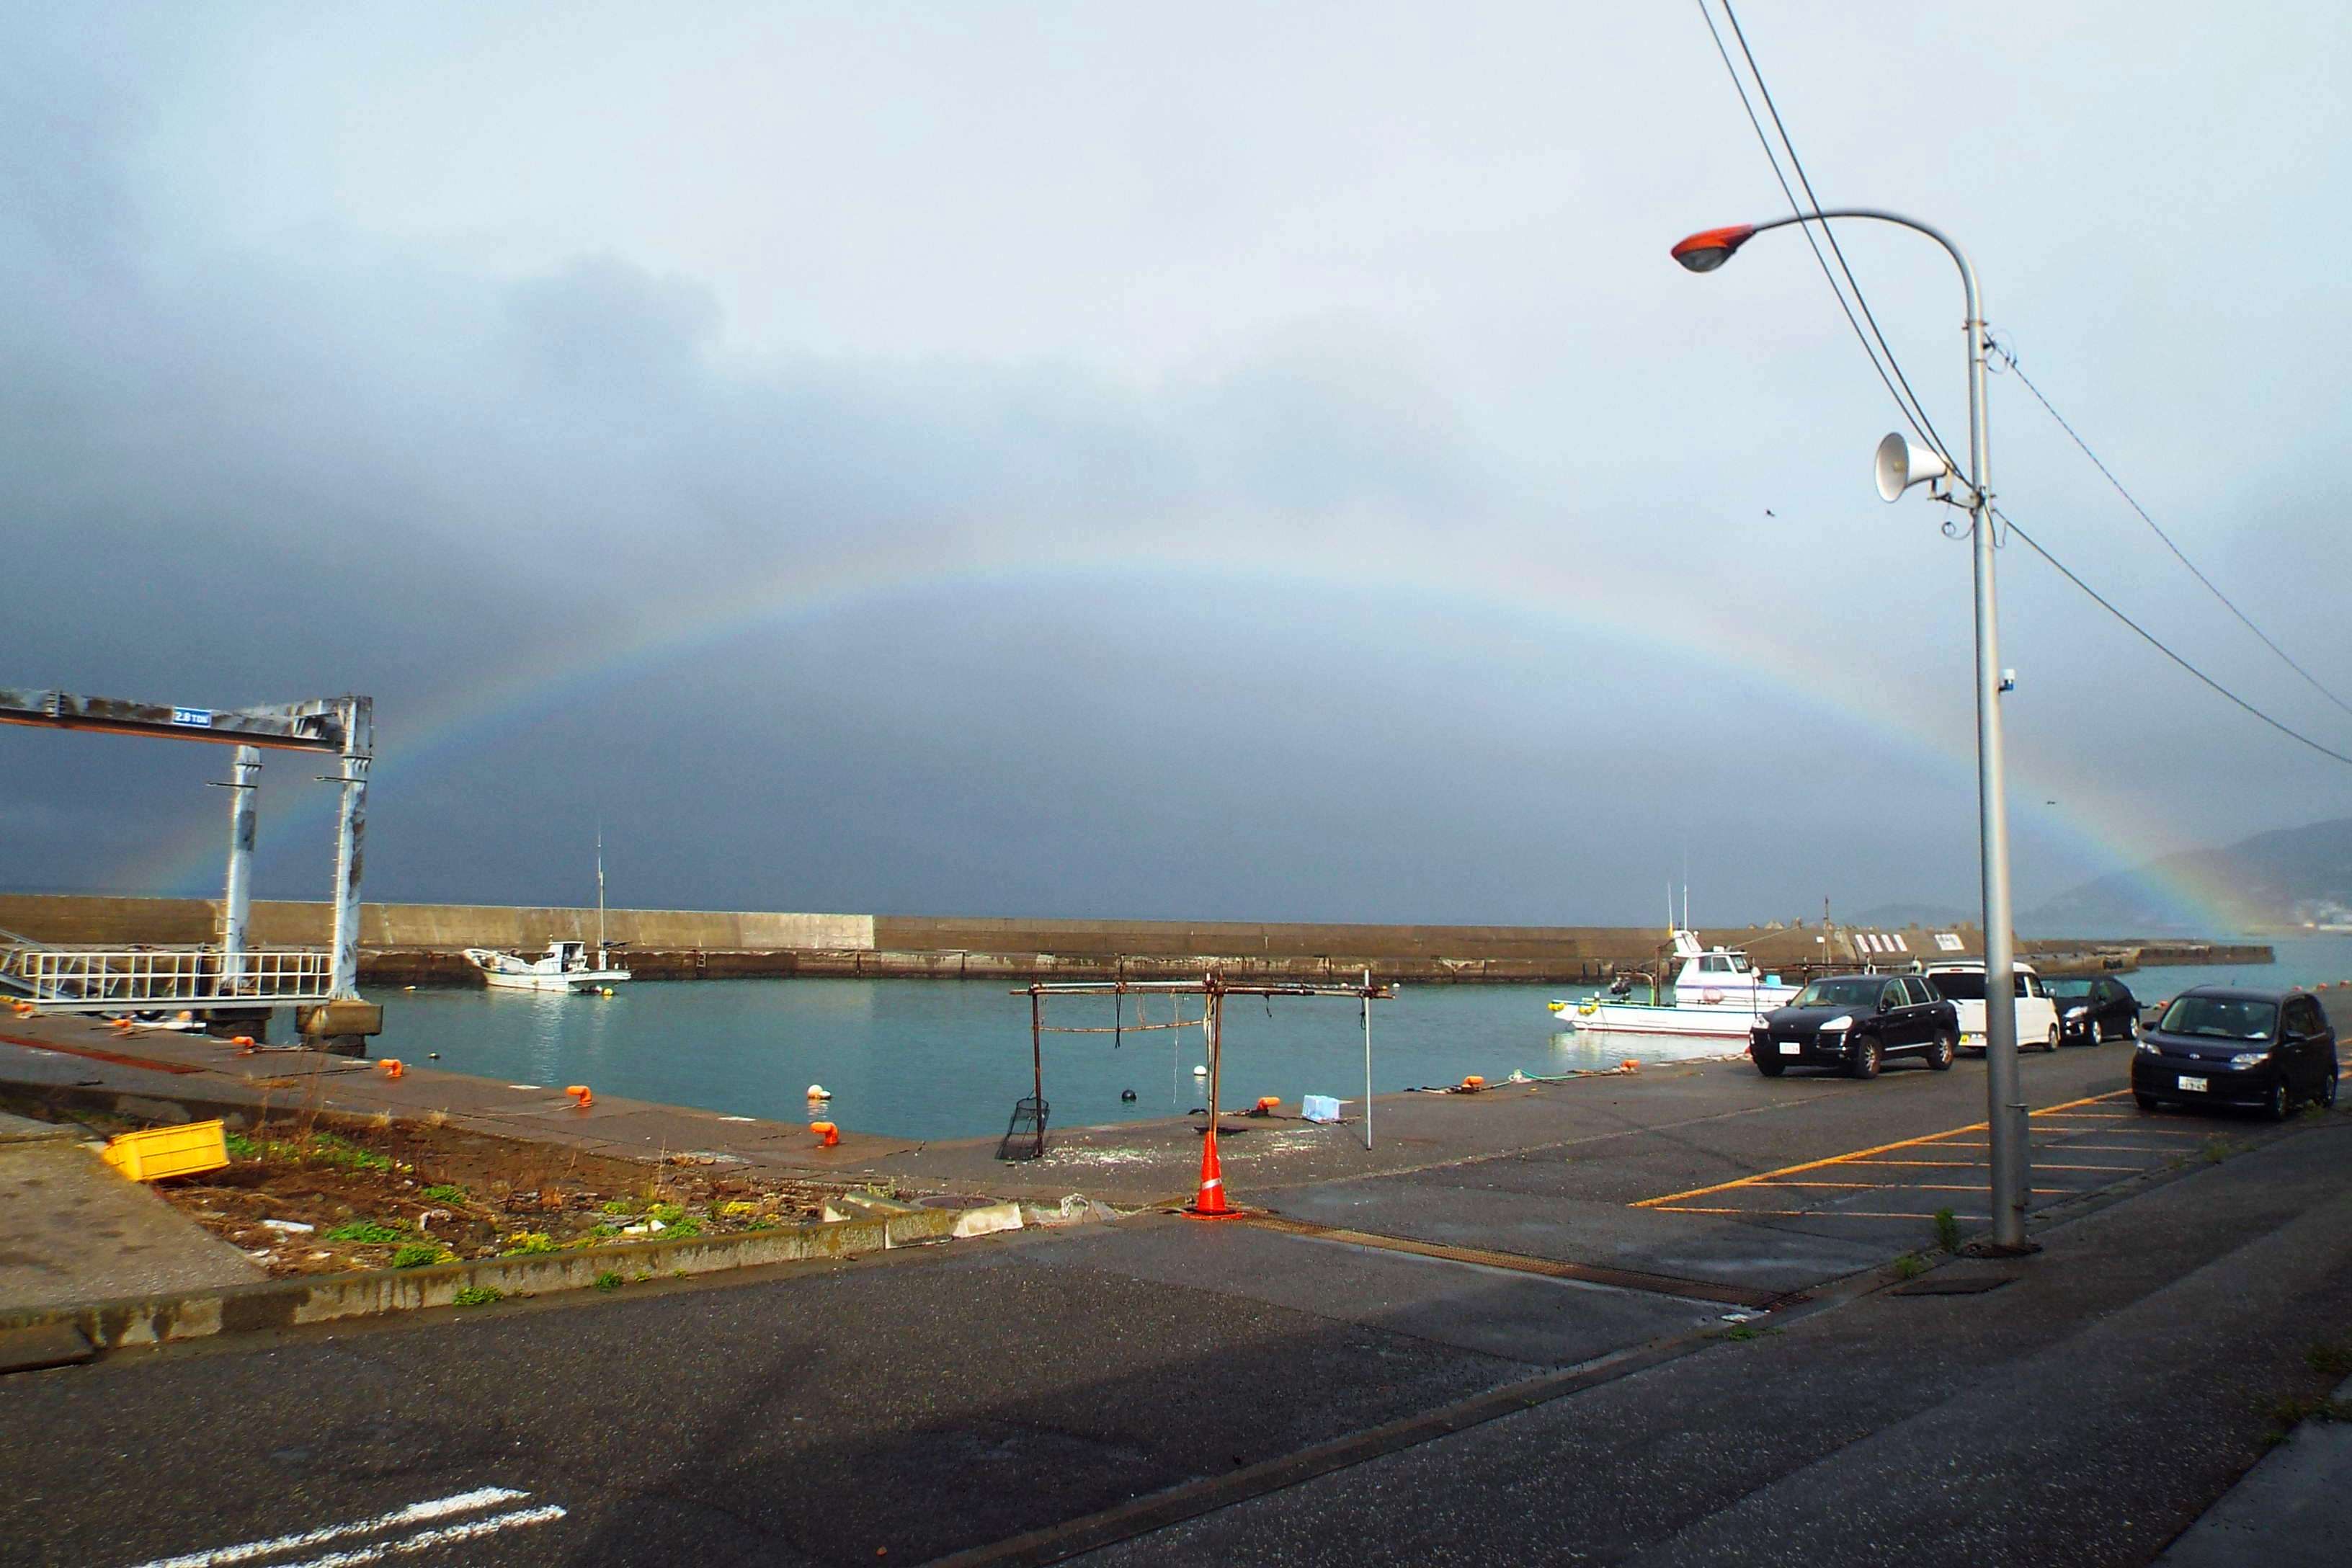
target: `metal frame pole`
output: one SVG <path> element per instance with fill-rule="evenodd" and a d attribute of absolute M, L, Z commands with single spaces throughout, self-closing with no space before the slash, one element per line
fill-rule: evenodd
<path fill-rule="evenodd" d="M 372 757 L 372 703 L 368 698 L 349 698 L 341 702 L 343 735 L 340 773 L 326 781 L 338 784 L 341 795 L 338 822 L 330 994 L 337 999 L 356 999 L 362 876 L 363 871 L 366 784 Z"/>
<path fill-rule="evenodd" d="M 1964 252 L 1942 231 L 1921 220 L 1883 209 L 1837 207 L 1760 221 L 1727 242 L 1734 250 L 1754 234 L 1789 226 L 1850 217 L 1885 222 L 1922 233 L 1944 247 L 1959 270 L 1965 289 L 1970 452 L 1969 497 L 1973 563 L 1981 893 L 1986 959 L 1986 1054 L 1993 1247 L 2009 1253 L 2032 1250 L 2025 1236 L 2025 1211 L 2031 1190 L 2028 1108 L 2022 1098 L 2016 1035 L 2015 972 L 1999 658 L 1984 313 L 1977 275 Z"/>
<path fill-rule="evenodd" d="M 218 990 L 224 994 L 232 994 L 241 989 L 245 977 L 244 952 L 247 938 L 251 889 L 251 862 L 256 846 L 257 775 L 262 764 L 258 749 L 242 743 L 235 749 L 231 780 L 226 786 L 230 794 L 230 841 L 225 879 Z"/>
<path fill-rule="evenodd" d="M 1372 1124 L 1372 1032 L 1370 1003 L 1371 998 L 1371 978 L 1368 966 L 1363 973 L 1363 993 L 1360 1003 L 1364 1039 L 1365 1065 L 1365 1093 L 1363 1113 L 1364 1146 L 1369 1152 L 1373 1147 Z"/>

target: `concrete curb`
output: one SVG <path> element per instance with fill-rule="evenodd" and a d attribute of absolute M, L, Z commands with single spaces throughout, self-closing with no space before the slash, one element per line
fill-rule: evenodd
<path fill-rule="evenodd" d="M 405 1269 L 383 1268 L 332 1275 L 297 1277 L 194 1292 L 0 1312 L 0 1332 L 51 1326 L 71 1327 L 100 1350 L 161 1343 L 452 1305 L 462 1289 L 492 1289 L 506 1295 L 528 1296 L 589 1287 L 608 1272 L 629 1281 L 859 1254 L 950 1237 L 960 1211 L 921 1208 L 908 1213 L 722 1237 L 647 1241 Z"/>

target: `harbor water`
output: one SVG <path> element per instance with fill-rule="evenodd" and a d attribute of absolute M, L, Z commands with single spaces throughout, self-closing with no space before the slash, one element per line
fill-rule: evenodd
<path fill-rule="evenodd" d="M 386 1030 L 376 1050 L 445 1069 L 538 1086 L 587 1083 L 600 1093 L 787 1121 L 803 1118 L 811 1083 L 834 1091 L 827 1115 L 851 1130 L 934 1140 L 1002 1133 L 1015 1100 L 1031 1091 L 1029 998 L 997 983 L 905 980 L 790 979 L 625 984 L 611 997 L 458 989 L 385 993 Z M 1592 988 L 1506 985 L 1406 986 L 1395 999 L 1373 1003 L 1374 1092 L 1455 1083 L 1471 1073 L 1496 1081 L 1517 1070 L 1532 1077 L 1737 1053 L 1740 1039 L 1578 1034 L 1563 1027 L 1545 1005 L 1550 998 L 1591 995 Z M 1223 1104 L 1237 1110 L 1267 1094 L 1291 1103 L 1308 1092 L 1360 1101 L 1366 1083 L 1359 1005 L 1353 999 L 1231 997 L 1226 1006 Z M 1197 1026 L 1125 1034 L 1045 1034 L 1043 1079 L 1055 1126 L 1073 1127 L 1178 1115 L 1205 1104 L 1202 1034 Z M 2278 963 L 2269 966 L 2152 970 L 2124 977 L 2144 1002 L 2203 981 L 2307 984 L 2352 978 L 2352 937 L 2276 940 Z M 1055 998 L 1046 1005 L 1048 1024 L 1108 1030 L 1115 1022 L 1108 998 Z M 1168 1023 L 1171 997 L 1127 998 L 1123 1022 Z M 1199 999 L 1183 998 L 1185 1018 L 1198 1020 Z"/>

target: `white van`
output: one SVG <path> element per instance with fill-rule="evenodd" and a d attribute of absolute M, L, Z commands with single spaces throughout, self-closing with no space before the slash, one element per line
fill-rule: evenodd
<path fill-rule="evenodd" d="M 1933 963 L 1925 967 L 1926 977 L 1940 994 L 1954 1003 L 1958 1014 L 1961 1049 L 1981 1053 L 1986 1047 L 1985 1019 L 1986 968 L 1982 962 Z M 2017 1041 L 2021 1051 L 2038 1046 L 2054 1053 L 2062 1040 L 2057 1009 L 2033 968 L 2021 962 L 2015 963 L 2015 1009 Z"/>

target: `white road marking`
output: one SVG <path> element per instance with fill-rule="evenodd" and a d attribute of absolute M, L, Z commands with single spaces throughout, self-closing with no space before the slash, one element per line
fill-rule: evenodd
<path fill-rule="evenodd" d="M 419 1524 L 528 1498 L 529 1492 L 492 1487 L 415 1503 L 369 1519 L 146 1563 L 137 1568 L 215 1568 L 314 1547 L 332 1541 Z"/>
<path fill-rule="evenodd" d="M 340 1551 L 284 1566 L 288 1568 L 358 1568 L 394 1553 L 410 1554 L 445 1545 L 474 1540 L 513 1527 L 548 1522 L 567 1516 L 564 1508 L 551 1504 L 422 1531 L 414 1536 L 360 1548 Z"/>

